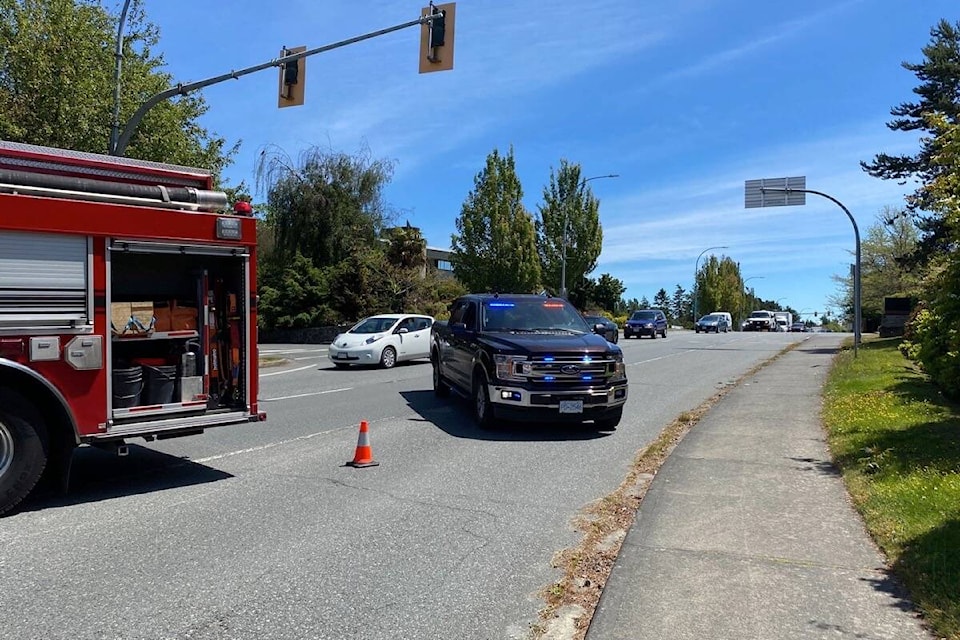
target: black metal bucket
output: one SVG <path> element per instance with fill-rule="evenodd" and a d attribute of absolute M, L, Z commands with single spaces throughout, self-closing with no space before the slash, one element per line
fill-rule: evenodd
<path fill-rule="evenodd" d="M 127 408 L 139 405 L 144 386 L 143 375 L 143 370 L 141 366 L 126 368 L 114 368 L 112 374 L 113 408 Z"/>
<path fill-rule="evenodd" d="M 163 365 L 157 366 L 143 365 L 145 381 L 145 404 L 151 405 L 158 404 L 168 404 L 173 402 L 177 378 L 177 365 Z"/>

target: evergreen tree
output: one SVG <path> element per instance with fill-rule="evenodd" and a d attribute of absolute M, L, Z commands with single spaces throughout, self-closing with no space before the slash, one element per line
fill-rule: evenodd
<path fill-rule="evenodd" d="M 960 120 L 960 21 L 955 25 L 943 19 L 931 31 L 931 42 L 921 50 L 925 59 L 919 63 L 902 62 L 902 66 L 916 75 L 921 82 L 913 91 L 919 98 L 914 102 L 905 102 L 891 109 L 894 119 L 886 124 L 892 130 L 909 132 L 919 139 L 920 150 L 915 155 L 891 155 L 884 153 L 877 154 L 872 162 L 861 162 L 862 168 L 874 177 L 901 181 L 916 180 L 921 185 L 907 200 L 908 209 L 918 216 L 917 223 L 923 234 L 912 262 L 924 263 L 931 255 L 950 249 L 943 218 L 938 212 L 934 199 L 927 187 L 947 170 L 933 159 L 937 152 L 937 138 L 929 114 L 939 114 L 946 124 L 957 124 Z"/>
<path fill-rule="evenodd" d="M 673 318 L 680 321 L 689 317 L 692 315 L 691 297 L 680 284 L 677 284 L 673 295 L 670 302 L 670 312 Z"/>
<path fill-rule="evenodd" d="M 670 299 L 665 289 L 661 288 L 655 296 L 653 302 L 655 307 L 662 310 L 666 313 L 670 313 Z"/>
<path fill-rule="evenodd" d="M 513 147 L 504 157 L 495 149 L 487 156 L 485 168 L 476 175 L 473 190 L 468 194 L 456 223 L 458 233 L 451 236 L 451 261 L 456 278 L 472 291 L 535 292 L 541 287 L 540 271 L 533 220 L 522 204 L 523 191 L 515 170 Z"/>

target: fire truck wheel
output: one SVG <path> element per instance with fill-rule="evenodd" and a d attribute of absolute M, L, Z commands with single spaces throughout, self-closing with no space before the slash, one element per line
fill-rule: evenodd
<path fill-rule="evenodd" d="M 35 426 L 19 416 L 7 411 L 0 413 L 0 514 L 14 507 L 32 490 L 38 481 L 46 465 L 47 457 L 43 440 L 42 424 Z"/>

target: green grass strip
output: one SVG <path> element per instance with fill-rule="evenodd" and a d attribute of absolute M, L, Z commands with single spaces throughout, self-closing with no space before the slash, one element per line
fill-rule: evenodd
<path fill-rule="evenodd" d="M 864 342 L 856 359 L 848 349 L 837 356 L 825 390 L 823 414 L 830 449 L 865 524 L 937 637 L 960 640 L 960 406 L 945 399 L 927 377 L 899 352 L 897 338 Z"/>

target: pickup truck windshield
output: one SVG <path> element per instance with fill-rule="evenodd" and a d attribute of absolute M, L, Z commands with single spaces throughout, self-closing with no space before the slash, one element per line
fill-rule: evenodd
<path fill-rule="evenodd" d="M 559 331 L 572 331 L 588 333 L 590 329 L 580 314 L 570 305 L 562 300 L 554 298 L 524 299 L 510 300 L 500 299 L 485 301 L 483 305 L 482 330 L 492 332 Z"/>

